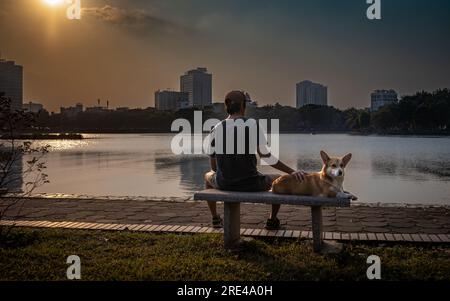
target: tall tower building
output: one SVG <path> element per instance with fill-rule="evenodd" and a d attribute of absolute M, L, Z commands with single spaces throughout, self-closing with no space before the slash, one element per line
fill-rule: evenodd
<path fill-rule="evenodd" d="M 180 79 L 180 88 L 181 92 L 188 93 L 189 97 L 189 106 L 192 107 L 203 108 L 212 106 L 212 74 L 207 73 L 207 68 L 196 68 L 198 69 L 191 70 L 182 75 Z"/>
<path fill-rule="evenodd" d="M 6 97 L 11 98 L 11 110 L 21 110 L 23 103 L 23 66 L 17 65 L 12 61 L 7 61 L 0 58 L 0 94 L 4 93 Z"/>
<path fill-rule="evenodd" d="M 372 111 L 376 111 L 380 109 L 382 107 L 387 105 L 394 104 L 398 102 L 398 96 L 397 92 L 391 89 L 392 90 L 376 90 L 372 93 L 371 94 L 371 109 Z"/>
<path fill-rule="evenodd" d="M 323 85 L 306 80 L 301 82 L 297 84 L 296 89 L 296 107 L 299 108 L 309 104 L 328 106 L 328 95 L 327 87 Z"/>

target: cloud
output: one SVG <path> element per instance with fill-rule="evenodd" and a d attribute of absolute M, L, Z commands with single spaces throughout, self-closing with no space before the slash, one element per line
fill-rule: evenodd
<path fill-rule="evenodd" d="M 91 17 L 104 22 L 132 29 L 141 30 L 146 30 L 172 32 L 178 31 L 182 28 L 175 23 L 150 15 L 146 10 L 140 9 L 134 9 L 130 10 L 108 5 L 101 7 L 89 7 L 83 9 L 83 16 Z"/>
<path fill-rule="evenodd" d="M 14 2 L 11 0 L 4 0 L 0 2 L 0 16 L 4 16 L 5 15 L 9 12 L 11 11 L 11 7 L 13 6 Z"/>

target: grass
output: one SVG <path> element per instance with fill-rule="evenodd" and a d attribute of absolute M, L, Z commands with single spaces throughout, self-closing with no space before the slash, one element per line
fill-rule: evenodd
<path fill-rule="evenodd" d="M 309 241 L 279 240 L 254 240 L 246 243 L 246 248 L 239 252 L 230 252 L 223 249 L 221 235 L 184 235 L 93 231 L 14 228 L 0 248 L 0 280 L 66 280 L 66 260 L 69 255 L 77 255 L 81 258 L 82 280 L 288 280 L 366 280 L 367 257 L 374 254 L 381 258 L 382 280 L 450 280 L 450 249 L 444 246 L 392 245 L 381 246 L 375 245 L 351 244 L 345 245 L 344 251 L 337 255 L 322 255 L 314 254 Z"/>

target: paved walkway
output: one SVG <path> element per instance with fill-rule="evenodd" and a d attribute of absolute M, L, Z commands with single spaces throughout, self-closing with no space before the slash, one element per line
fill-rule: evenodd
<path fill-rule="evenodd" d="M 163 199 L 127 198 L 84 198 L 56 195 L 49 197 L 38 197 L 26 199 L 13 207 L 6 213 L 5 220 L 15 218 L 22 221 L 77 222 L 89 223 L 151 225 L 168 225 L 210 227 L 210 217 L 206 202 L 195 202 L 190 199 L 167 198 Z M 328 208 L 323 210 L 323 217 L 324 231 L 338 233 L 375 233 L 416 234 L 439 234 L 450 237 L 450 207 L 392 207 L 360 205 L 354 205 L 349 208 Z M 283 205 L 279 215 L 284 230 L 311 231 L 310 209 L 307 207 Z M 241 211 L 242 228 L 253 229 L 262 229 L 271 206 L 252 204 L 242 204 Z M 11 203 L 11 199 L 5 198 L 0 198 L 0 210 Z M 219 203 L 219 212 L 224 209 Z"/>

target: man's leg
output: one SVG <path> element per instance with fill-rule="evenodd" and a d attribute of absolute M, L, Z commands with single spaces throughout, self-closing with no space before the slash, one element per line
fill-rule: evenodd
<path fill-rule="evenodd" d="M 272 204 L 272 209 L 271 214 L 269 218 L 272 219 L 276 219 L 277 217 L 277 215 L 280 209 L 281 205 L 277 204 Z"/>
<path fill-rule="evenodd" d="M 271 219 L 277 218 L 277 215 L 280 209 L 281 205 L 277 204 L 272 204 L 272 209 L 271 213 L 270 218 Z M 271 187 L 273 182 L 278 178 L 281 176 L 277 174 L 269 174 L 265 176 L 267 177 L 266 178 L 269 186 Z"/>
<path fill-rule="evenodd" d="M 217 227 L 218 228 L 222 227 L 222 220 L 220 216 L 217 212 L 217 206 L 216 202 L 207 201 L 208 205 L 208 206 L 211 213 L 213 227 Z M 217 188 L 215 182 L 215 171 L 211 171 L 206 173 L 204 177 L 205 183 L 205 188 L 208 189 L 213 189 Z"/>
<path fill-rule="evenodd" d="M 211 171 L 209 172 L 208 172 L 204 175 L 205 185 L 205 189 L 214 189 L 214 187 L 212 179 L 215 175 L 215 172 Z M 208 205 L 209 209 L 213 218 L 217 216 L 217 207 L 216 202 L 210 202 L 209 200 Z"/>
<path fill-rule="evenodd" d="M 216 202 L 208 201 L 208 206 L 210 211 L 213 218 L 218 216 L 217 211 L 217 206 Z"/>
<path fill-rule="evenodd" d="M 272 204 L 271 213 L 269 218 L 266 223 L 266 228 L 269 229 L 278 229 L 280 226 L 280 222 L 278 218 L 277 219 L 277 215 L 281 207 L 281 205 L 277 204 Z M 269 174 L 271 175 L 266 175 L 266 179 L 268 184 L 269 189 L 271 188 L 272 184 L 276 179 L 280 177 L 280 175 L 276 174 Z"/>

